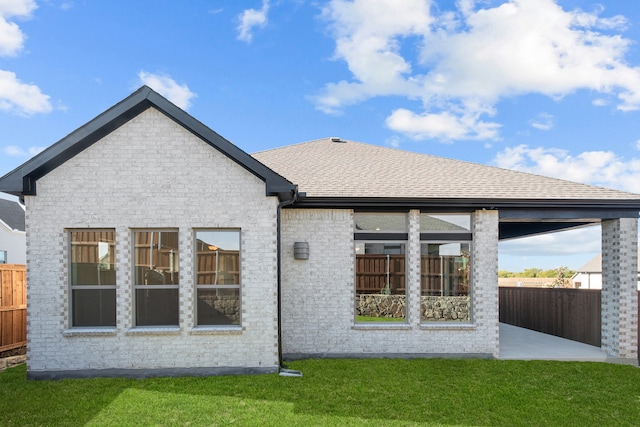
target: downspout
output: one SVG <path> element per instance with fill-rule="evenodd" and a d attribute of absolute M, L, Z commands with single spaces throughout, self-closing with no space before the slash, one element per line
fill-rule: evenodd
<path fill-rule="evenodd" d="M 297 189 L 292 190 L 291 199 L 280 202 L 277 208 L 277 322 L 278 356 L 278 367 L 280 376 L 295 377 L 302 377 L 302 373 L 300 371 L 288 369 L 284 364 L 283 359 L 282 336 L 282 276 L 281 233 L 281 210 L 283 207 L 291 205 L 296 202 L 298 195 Z"/>

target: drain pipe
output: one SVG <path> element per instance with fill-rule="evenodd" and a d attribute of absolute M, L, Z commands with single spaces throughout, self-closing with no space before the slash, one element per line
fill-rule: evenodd
<path fill-rule="evenodd" d="M 297 189 L 292 191 L 292 199 L 279 202 L 277 209 L 277 328 L 279 375 L 287 377 L 302 377 L 302 372 L 295 370 L 289 369 L 284 365 L 283 358 L 282 335 L 282 274 L 281 233 L 281 209 L 296 202 L 298 195 Z"/>

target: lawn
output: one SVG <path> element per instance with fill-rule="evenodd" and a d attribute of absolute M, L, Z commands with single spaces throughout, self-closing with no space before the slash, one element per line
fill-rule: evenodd
<path fill-rule="evenodd" d="M 64 380 L 60 381 L 26 381 L 24 365 L 0 373 L 0 426 L 49 425 L 88 425 L 92 426 L 151 425 L 182 426 L 218 425 L 253 426 L 570 426 L 622 426 L 640 424 L 640 368 L 600 363 L 500 361 L 492 360 L 369 360 L 308 360 L 291 363 L 289 367 L 303 371 L 303 378 L 281 377 L 274 375 L 182 378 Z"/>

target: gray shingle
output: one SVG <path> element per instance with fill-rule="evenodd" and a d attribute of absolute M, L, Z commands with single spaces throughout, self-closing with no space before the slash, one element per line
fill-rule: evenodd
<path fill-rule="evenodd" d="M 25 231 L 25 212 L 21 205 L 17 202 L 4 199 L 0 198 L 0 220 L 7 224 L 11 229 L 16 230 Z"/>
<path fill-rule="evenodd" d="M 307 193 L 307 197 L 349 197 L 495 199 L 578 200 L 640 200 L 640 195 L 531 174 L 493 167 L 350 141 L 332 142 L 330 137 L 255 153 L 253 157 L 299 186 L 299 190 Z"/>
<path fill-rule="evenodd" d="M 577 273 L 602 273 L 602 253 L 598 254 L 598 255 L 576 270 Z M 640 251 L 639 249 L 638 258 L 638 268 L 640 274 Z"/>

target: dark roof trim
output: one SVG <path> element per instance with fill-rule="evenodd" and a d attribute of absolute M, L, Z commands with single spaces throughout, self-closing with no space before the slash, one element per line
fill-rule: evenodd
<path fill-rule="evenodd" d="M 118 128 L 150 107 L 155 108 L 265 182 L 267 196 L 277 196 L 282 200 L 292 200 L 298 187 L 276 173 L 169 101 L 147 86 L 143 86 L 131 95 L 98 116 L 11 172 L 0 178 L 0 191 L 20 196 L 36 194 L 36 181 L 43 176 Z"/>
<path fill-rule="evenodd" d="M 591 200 L 569 199 L 479 199 L 457 198 L 342 198 L 300 197 L 291 208 L 336 208 L 353 209 L 357 211 L 406 211 L 410 209 L 419 209 L 425 212 L 470 212 L 478 209 L 501 210 L 501 218 L 505 216 L 517 218 L 541 218 L 550 215 L 557 217 L 558 213 L 569 210 L 573 216 L 579 211 L 580 217 L 603 218 L 602 214 L 609 218 L 637 218 L 640 211 L 640 199 L 604 199 Z M 536 210 L 537 214 L 531 211 Z"/>

